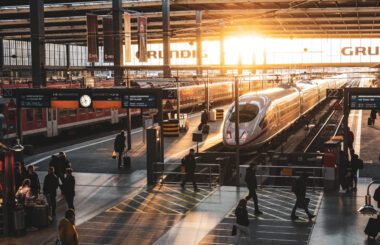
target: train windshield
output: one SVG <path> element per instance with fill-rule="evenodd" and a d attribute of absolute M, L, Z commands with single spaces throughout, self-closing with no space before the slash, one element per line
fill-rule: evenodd
<path fill-rule="evenodd" d="M 259 107 L 255 105 L 251 104 L 245 104 L 239 106 L 239 123 L 243 123 L 251 121 L 256 117 L 259 112 Z M 236 115 L 235 114 L 235 109 L 233 109 L 233 111 L 230 117 L 230 122 L 235 122 Z"/>

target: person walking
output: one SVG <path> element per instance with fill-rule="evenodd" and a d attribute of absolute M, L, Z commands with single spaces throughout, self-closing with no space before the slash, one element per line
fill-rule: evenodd
<path fill-rule="evenodd" d="M 125 135 L 123 129 L 116 137 L 114 143 L 114 150 L 118 155 L 118 167 L 120 170 L 122 162 L 123 158 L 123 154 L 126 146 L 125 141 Z"/>
<path fill-rule="evenodd" d="M 376 125 L 375 124 L 375 121 L 377 117 L 377 113 L 376 109 L 372 109 L 370 113 L 370 117 L 372 120 L 372 126 Z"/>
<path fill-rule="evenodd" d="M 352 155 L 351 164 L 352 173 L 353 183 L 353 190 L 357 190 L 357 174 L 358 170 L 363 168 L 363 160 L 358 158 L 360 157 L 356 154 L 354 154 Z"/>
<path fill-rule="evenodd" d="M 205 124 L 206 126 L 209 120 L 208 114 L 207 110 L 203 110 L 201 114 L 201 122 L 198 127 L 198 131 L 202 130 L 202 129 Z"/>
<path fill-rule="evenodd" d="M 28 179 L 30 179 L 30 184 L 31 192 L 33 196 L 38 197 L 38 195 L 40 191 L 40 182 L 37 174 L 34 170 L 34 168 L 31 164 L 29 167 L 28 165 L 28 171 L 26 177 Z"/>
<path fill-rule="evenodd" d="M 23 174 L 22 176 L 20 162 L 17 162 L 15 165 L 15 189 L 18 190 L 20 186 L 21 186 L 24 179 Z"/>
<path fill-rule="evenodd" d="M 190 149 L 189 154 L 185 156 L 182 160 L 182 165 L 183 165 L 185 169 L 186 175 L 182 183 L 181 182 L 181 187 L 184 189 L 187 181 L 192 181 L 193 185 L 194 191 L 199 191 L 195 179 L 195 174 L 194 174 L 196 166 L 195 151 L 194 149 Z"/>
<path fill-rule="evenodd" d="M 234 244 L 240 244 L 240 240 L 243 233 L 244 234 L 248 237 L 249 243 L 250 245 L 251 243 L 251 233 L 249 227 L 249 222 L 247 209 L 246 205 L 247 203 L 246 199 L 241 199 L 238 204 L 238 205 L 235 210 L 236 223 L 233 225 L 236 226 L 236 231 L 235 240 Z"/>
<path fill-rule="evenodd" d="M 308 202 L 311 200 L 306 198 L 306 182 L 308 175 L 304 172 L 303 172 L 300 177 L 298 177 L 293 186 L 292 191 L 295 193 L 296 197 L 296 202 L 293 208 L 291 215 L 291 219 L 294 220 L 298 219 L 298 216 L 296 216 L 296 209 L 299 208 L 303 208 L 308 216 L 309 220 L 311 220 L 316 216 L 312 214 L 311 214 L 308 209 Z"/>
<path fill-rule="evenodd" d="M 63 245 L 78 245 L 79 243 L 79 237 L 75 224 L 75 211 L 72 209 L 68 209 L 65 213 L 65 218 L 61 219 L 59 223 L 58 229 L 59 233 L 59 239 Z"/>
<path fill-rule="evenodd" d="M 45 177 L 43 185 L 43 193 L 45 196 L 52 211 L 51 215 L 53 219 L 56 215 L 56 199 L 57 189 L 59 185 L 59 181 L 57 176 L 54 173 L 54 167 L 49 167 L 48 172 L 48 173 Z"/>
<path fill-rule="evenodd" d="M 347 128 L 348 132 L 348 136 L 347 143 L 348 147 L 351 151 L 355 148 L 353 148 L 354 138 L 354 134 L 351 130 L 350 127 Z"/>
<path fill-rule="evenodd" d="M 67 169 L 66 170 L 66 176 L 64 179 L 62 188 L 63 192 L 63 194 L 67 203 L 69 209 L 75 209 L 74 206 L 75 187 L 75 179 L 73 175 L 72 174 L 72 170 L 73 169 L 69 168 Z"/>
<path fill-rule="evenodd" d="M 249 190 L 249 192 L 248 196 L 245 197 L 245 200 L 248 202 L 249 199 L 252 198 L 254 203 L 255 209 L 255 215 L 259 215 L 263 213 L 259 210 L 258 201 L 256 190 L 257 188 L 256 169 L 255 163 L 251 162 L 249 167 L 247 168 L 245 177 L 245 181 Z"/>

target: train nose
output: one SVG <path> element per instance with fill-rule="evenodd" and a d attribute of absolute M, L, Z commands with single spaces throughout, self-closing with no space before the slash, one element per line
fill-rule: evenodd
<path fill-rule="evenodd" d="M 256 126 L 253 130 L 251 129 L 252 125 L 249 126 L 244 124 L 239 124 L 239 144 L 242 145 L 247 143 L 257 136 L 261 134 L 261 129 L 257 127 Z M 225 136 L 225 143 L 232 146 L 236 145 L 235 134 L 235 126 L 234 124 L 230 124 L 226 131 Z"/>

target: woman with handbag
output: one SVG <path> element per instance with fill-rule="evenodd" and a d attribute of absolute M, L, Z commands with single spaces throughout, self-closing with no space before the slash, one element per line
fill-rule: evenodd
<path fill-rule="evenodd" d="M 246 199 L 241 199 L 238 204 L 238 205 L 235 210 L 236 222 L 234 225 L 236 228 L 235 244 L 239 244 L 240 242 L 241 235 L 244 233 L 248 238 L 249 242 L 250 245 L 251 241 L 251 235 L 249 225 L 249 221 L 248 217 L 247 206 L 246 208 L 247 203 Z"/>
<path fill-rule="evenodd" d="M 73 209 L 68 209 L 65 213 L 65 218 L 61 219 L 59 223 L 58 229 L 59 233 L 59 238 L 56 242 L 56 244 L 72 245 L 76 245 L 79 244 L 79 238 L 78 233 L 75 226 L 75 213 Z"/>

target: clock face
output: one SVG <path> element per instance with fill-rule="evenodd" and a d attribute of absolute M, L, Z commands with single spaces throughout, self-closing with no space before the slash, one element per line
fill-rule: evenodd
<path fill-rule="evenodd" d="M 81 106 L 84 107 L 89 107 L 91 104 L 92 100 L 90 96 L 86 94 L 85 94 L 80 97 L 80 101 L 79 101 Z"/>

